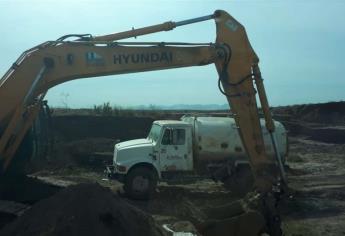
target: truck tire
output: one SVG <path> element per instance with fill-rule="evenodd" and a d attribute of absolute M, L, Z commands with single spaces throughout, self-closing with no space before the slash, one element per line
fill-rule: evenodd
<path fill-rule="evenodd" d="M 229 176 L 225 179 L 223 181 L 224 186 L 237 196 L 243 197 L 241 196 L 243 196 L 251 190 L 253 186 L 254 180 L 251 170 L 250 166 L 248 165 L 243 164 L 236 167 L 236 172 Z"/>
<path fill-rule="evenodd" d="M 155 172 L 151 169 L 147 167 L 142 167 L 138 166 L 140 167 L 136 167 L 130 171 L 127 175 L 125 179 L 124 185 L 124 189 L 126 193 L 130 198 L 140 200 L 146 200 L 150 198 L 154 192 L 157 185 L 157 176 Z"/>

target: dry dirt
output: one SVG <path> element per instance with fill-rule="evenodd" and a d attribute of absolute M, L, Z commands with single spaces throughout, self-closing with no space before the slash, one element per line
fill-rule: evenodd
<path fill-rule="evenodd" d="M 130 205 L 120 197 L 111 193 L 107 188 L 102 188 L 99 184 L 85 183 L 68 187 L 60 191 L 56 194 L 46 199 L 40 201 L 16 220 L 7 226 L 1 231 L 1 235 L 62 235 L 120 235 L 149 235 L 156 236 L 163 235 L 161 230 L 150 215 Z"/>
<path fill-rule="evenodd" d="M 289 165 L 291 169 L 289 175 L 289 186 L 291 190 L 290 196 L 283 202 L 283 216 L 284 230 L 287 235 L 345 235 L 345 144 L 333 144 L 298 138 L 291 138 L 290 160 Z"/>
<path fill-rule="evenodd" d="M 303 109 L 292 107 L 280 117 L 290 132 L 290 149 L 287 168 L 289 183 L 289 191 L 281 202 L 280 207 L 284 234 L 293 236 L 316 235 L 345 235 L 345 133 L 343 112 L 332 113 L 332 118 L 326 117 L 325 108 L 320 108 L 316 111 L 304 108 L 308 113 L 303 113 Z M 61 162 L 49 162 L 44 170 L 34 173 L 31 177 L 45 183 L 53 183 L 62 189 L 82 183 L 97 183 L 110 190 L 119 199 L 137 208 L 151 216 L 160 227 L 164 225 L 177 230 L 197 233 L 194 226 L 206 219 L 207 209 L 223 205 L 238 199 L 221 185 L 206 179 L 193 183 L 174 185 L 160 184 L 153 199 L 149 201 L 134 201 L 123 196 L 120 182 L 105 179 L 102 170 L 103 161 L 110 161 L 109 156 L 102 161 L 95 161 L 94 153 L 107 148 L 106 153 L 111 153 L 112 143 L 117 141 L 118 136 L 104 135 L 97 133 L 97 137 L 89 137 L 85 139 L 80 139 L 80 131 L 70 131 L 66 135 L 69 143 L 61 143 L 65 138 L 66 133 L 62 132 L 58 135 L 59 148 L 63 147 L 59 152 Z M 5 218 L 0 216 L 0 228 L 15 219 L 9 217 Z M 38 197 L 27 202 L 23 196 L 19 200 L 23 202 L 41 204 Z M 150 122 L 147 118 L 142 126 L 135 128 L 146 130 Z M 317 122 L 309 123 L 312 115 L 317 116 L 318 112 Z M 60 131 L 70 126 L 62 122 L 60 126 Z M 43 195 L 45 199 L 47 194 L 52 192 L 49 187 Z M 98 147 L 90 148 L 93 144 Z M 75 126 L 74 130 L 81 129 Z M 141 132 L 136 130 L 133 134 Z M 299 116 L 291 116 L 292 113 Z M 70 160 L 66 165 L 66 159 Z"/>
<path fill-rule="evenodd" d="M 345 235 L 345 168 L 345 144 L 333 144 L 309 140 L 302 137 L 290 137 L 290 153 L 288 173 L 290 191 L 281 204 L 281 211 L 283 219 L 283 228 L 285 235 L 297 236 L 312 235 Z M 197 224 L 206 218 L 203 209 L 221 206 L 237 199 L 220 184 L 216 184 L 210 180 L 202 180 L 192 184 L 172 185 L 160 184 L 154 199 L 149 201 L 134 201 L 124 197 L 125 201 L 152 215 L 156 222 L 161 226 L 165 224 L 173 224 L 177 222 L 186 221 Z M 116 194 L 121 194 L 121 184 L 113 180 L 106 180 L 101 172 L 87 168 L 71 167 L 66 169 L 43 171 L 33 175 L 47 182 L 52 182 L 63 187 L 80 183 L 96 182 L 111 189 Z M 188 223 L 181 228 L 194 231 Z M 176 227 L 181 230 L 180 226 Z"/>

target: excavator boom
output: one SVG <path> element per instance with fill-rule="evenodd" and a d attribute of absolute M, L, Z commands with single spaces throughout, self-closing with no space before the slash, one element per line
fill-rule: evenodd
<path fill-rule="evenodd" d="M 138 46 L 110 45 L 91 42 L 86 43 L 82 42 L 48 42 L 37 49 L 26 53 L 23 59 L 9 75 L 1 80 L 0 95 L 2 99 L 0 121 L 9 120 L 7 127 L 1 137 L 0 144 L 0 152 L 5 160 L 10 160 L 13 156 L 19 144 L 20 140 L 18 135 L 24 134 L 32 122 L 31 114 L 36 115 L 27 111 L 31 107 L 39 106 L 38 97 L 43 98 L 42 94 L 45 94 L 48 89 L 56 85 L 73 79 L 108 75 L 158 70 L 181 67 L 203 65 L 214 62 L 219 56 L 221 49 L 217 49 L 214 45 L 205 46 L 181 47 L 157 44 L 152 44 L 149 46 Z M 8 165 L 9 161 L 5 161 L 5 165 Z"/>

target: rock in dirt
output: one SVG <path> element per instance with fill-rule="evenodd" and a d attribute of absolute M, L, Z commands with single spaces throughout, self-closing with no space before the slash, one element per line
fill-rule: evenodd
<path fill-rule="evenodd" d="M 0 235 L 4 236 L 9 235 L 81 235 L 85 236 L 92 235 L 163 235 L 162 231 L 156 224 L 151 216 L 129 204 L 109 190 L 97 184 L 82 184 L 71 186 L 44 200 L 40 201 L 13 222 L 5 227 L 0 231 Z"/>

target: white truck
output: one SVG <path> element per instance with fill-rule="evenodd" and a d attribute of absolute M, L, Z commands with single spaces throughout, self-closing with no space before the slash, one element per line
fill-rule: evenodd
<path fill-rule="evenodd" d="M 113 165 L 107 166 L 106 171 L 109 177 L 115 178 L 124 184 L 124 189 L 127 194 L 133 198 L 142 199 L 148 198 L 155 189 L 158 181 L 163 181 L 170 182 L 179 179 L 188 179 L 207 175 L 217 181 L 221 181 L 225 182 L 235 176 L 239 178 L 244 178 L 246 182 L 252 177 L 247 174 L 238 174 L 239 168 L 244 167 L 249 168 L 247 156 L 239 135 L 238 129 L 233 118 L 227 117 L 184 116 L 179 120 L 162 120 L 154 121 L 147 138 L 133 140 L 117 143 L 114 150 Z M 279 122 L 275 121 L 276 130 L 275 134 L 280 153 L 284 164 L 288 149 L 287 133 L 283 125 Z M 270 137 L 264 125 L 264 120 L 261 120 L 261 124 L 263 133 L 266 151 L 270 158 L 274 158 L 274 152 Z M 242 181 L 237 179 L 234 184 L 243 185 Z"/>

